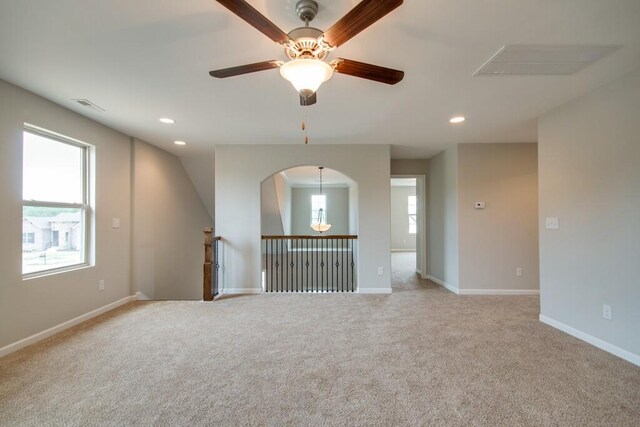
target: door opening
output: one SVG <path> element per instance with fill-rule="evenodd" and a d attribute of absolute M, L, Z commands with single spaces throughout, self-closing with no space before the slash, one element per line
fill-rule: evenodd
<path fill-rule="evenodd" d="M 419 278 L 426 274 L 426 236 L 425 207 L 425 175 L 392 175 L 391 180 L 391 238 L 392 284 L 395 288 L 409 286 Z"/>

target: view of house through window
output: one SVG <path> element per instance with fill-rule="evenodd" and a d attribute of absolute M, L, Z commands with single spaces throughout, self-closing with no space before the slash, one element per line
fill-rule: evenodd
<path fill-rule="evenodd" d="M 23 176 L 22 267 L 23 275 L 82 264 L 86 262 L 87 217 L 88 213 L 87 174 L 87 147 L 72 141 L 67 141 L 58 136 L 49 135 L 45 132 L 28 128 L 23 132 Z"/>
<path fill-rule="evenodd" d="M 311 195 L 311 220 L 310 225 L 317 224 L 318 220 L 319 210 L 322 209 L 323 213 L 322 219 L 320 223 L 323 224 L 327 224 L 326 196 L 327 195 Z"/>
<path fill-rule="evenodd" d="M 409 234 L 416 234 L 417 226 L 417 221 L 416 219 L 417 215 L 416 204 L 417 196 L 408 196 L 408 214 Z"/>

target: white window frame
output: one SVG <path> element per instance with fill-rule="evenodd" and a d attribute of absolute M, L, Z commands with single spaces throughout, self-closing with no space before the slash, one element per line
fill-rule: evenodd
<path fill-rule="evenodd" d="M 91 198 L 90 187 L 90 151 L 92 146 L 83 142 L 45 129 L 25 123 L 23 129 L 23 133 L 29 133 L 49 139 L 64 144 L 82 149 L 82 203 L 55 202 L 34 200 L 23 200 L 23 208 L 28 206 L 37 207 L 63 208 L 80 209 L 81 213 L 81 219 L 80 223 L 82 244 L 80 246 L 80 252 L 81 261 L 70 265 L 45 269 L 29 273 L 22 273 L 23 280 L 65 272 L 90 266 L 90 253 L 92 232 L 91 227 L 92 210 L 90 202 Z M 22 179 L 24 182 L 24 171 Z"/>
<path fill-rule="evenodd" d="M 316 211 L 314 216 L 313 199 L 315 197 L 322 197 L 324 201 L 323 206 L 324 204 L 323 211 L 324 215 L 322 224 L 327 224 L 327 198 L 326 194 L 313 194 L 312 193 L 310 202 L 311 212 L 311 217 L 310 226 L 315 224 L 317 223 L 318 211 Z"/>
<path fill-rule="evenodd" d="M 416 195 L 409 195 L 407 199 L 408 224 L 408 234 L 417 234 L 417 203 L 418 203 Z M 411 212 L 411 198 L 415 199 L 414 200 L 413 206 L 414 208 L 414 213 Z"/>

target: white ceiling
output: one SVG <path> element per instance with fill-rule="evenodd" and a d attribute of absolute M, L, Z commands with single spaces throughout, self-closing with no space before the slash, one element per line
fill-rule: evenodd
<path fill-rule="evenodd" d="M 287 182 L 291 187 L 319 187 L 320 179 L 319 171 L 317 166 L 303 166 L 299 167 L 291 168 L 281 172 L 281 173 Z M 327 168 L 324 168 L 322 174 L 323 186 L 330 187 L 349 187 L 353 182 L 353 180 L 341 173 L 335 170 Z"/>
<path fill-rule="evenodd" d="M 310 144 L 376 143 L 391 144 L 393 158 L 425 158 L 450 145 L 463 142 L 531 142 L 536 140 L 536 118 L 547 110 L 640 67 L 640 0 L 410 0 L 337 50 L 334 55 L 404 70 L 406 79 L 394 87 L 337 74 L 318 91 L 318 104 L 307 109 Z M 274 70 L 222 80 L 210 78 L 208 70 L 285 57 L 278 46 L 213 0 L 91 0 L 3 0 L 0 4 L 0 77 L 114 128 L 177 153 L 194 153 L 221 144 L 304 143 L 300 123 L 304 114 L 294 89 Z M 573 44 L 622 45 L 619 50 L 572 76 L 530 76 L 472 77 L 473 73 L 505 44 Z M 250 0 L 251 4 L 287 32 L 301 24 L 294 12 L 295 0 Z M 358 0 L 318 0 L 321 10 L 313 24 L 324 30 L 354 6 Z M 71 103 L 70 98 L 87 98 L 106 110 L 100 114 Z M 454 115 L 467 115 L 466 123 L 452 127 L 447 119 Z M 156 119 L 167 116 L 178 120 L 174 126 L 161 125 Z M 187 147 L 175 147 L 172 140 L 187 140 Z"/>

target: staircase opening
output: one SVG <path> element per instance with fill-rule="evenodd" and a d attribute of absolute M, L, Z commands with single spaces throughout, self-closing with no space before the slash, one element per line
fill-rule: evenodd
<path fill-rule="evenodd" d="M 319 164 L 295 167 L 276 173 L 261 183 L 262 281 L 264 292 L 355 292 L 357 288 L 357 215 L 358 198 L 357 185 L 352 179 L 338 171 L 327 168 L 323 169 L 323 186 L 320 192 Z M 311 228 L 318 224 L 318 217 L 331 226 L 330 230 L 320 233 Z"/>

